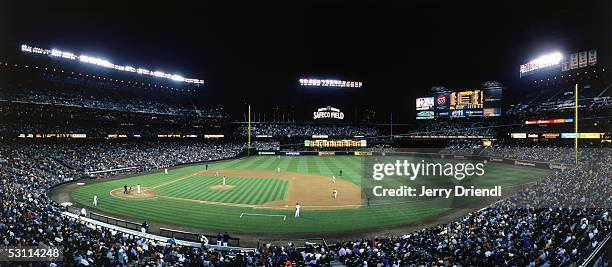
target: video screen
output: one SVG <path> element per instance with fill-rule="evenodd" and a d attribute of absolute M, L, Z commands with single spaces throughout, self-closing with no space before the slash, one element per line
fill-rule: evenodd
<path fill-rule="evenodd" d="M 416 101 L 416 110 L 432 110 L 434 106 L 434 98 L 432 97 L 426 97 L 422 98 L 417 98 Z"/>
<path fill-rule="evenodd" d="M 485 117 L 496 117 L 501 116 L 502 89 L 493 89 L 491 90 L 471 90 L 451 92 L 443 92 L 437 93 L 432 97 L 422 97 L 416 99 L 416 106 L 417 114 L 416 119 L 452 118 Z"/>
<path fill-rule="evenodd" d="M 468 91 L 454 92 L 450 93 L 450 109 L 453 110 L 476 109 L 483 109 L 483 91 L 479 90 L 475 90 L 473 91 Z"/>

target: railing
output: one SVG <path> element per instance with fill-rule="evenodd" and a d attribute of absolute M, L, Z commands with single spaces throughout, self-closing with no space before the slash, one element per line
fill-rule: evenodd
<path fill-rule="evenodd" d="M 608 235 L 594 250 L 580 266 L 580 267 L 593 266 L 597 266 L 597 264 L 596 263 L 600 260 L 596 257 L 599 256 L 603 252 L 603 248 L 604 248 L 611 237 L 611 234 L 608 234 Z"/>
<path fill-rule="evenodd" d="M 76 214 L 68 212 L 62 212 L 61 214 L 62 216 L 74 219 L 91 227 L 100 227 L 114 230 L 118 231 L 149 240 L 161 242 L 165 244 L 169 242 L 168 238 L 148 233 L 143 233 L 139 230 L 134 230 L 125 228 L 89 218 L 80 216 Z M 200 243 L 177 239 L 173 240 L 173 242 L 178 245 L 185 246 L 196 247 L 200 247 Z"/>
<path fill-rule="evenodd" d="M 109 224 L 129 229 L 134 230 L 140 231 L 141 229 L 141 224 L 134 222 L 117 218 L 112 217 L 100 214 L 93 212 L 89 213 L 89 218 Z"/>
<path fill-rule="evenodd" d="M 102 170 L 93 171 L 89 172 L 85 172 L 87 176 L 88 175 L 93 175 L 103 173 L 101 174 L 116 172 L 116 173 L 129 172 L 133 170 L 137 170 L 144 169 L 144 167 L 142 166 L 131 166 L 129 167 L 117 168 Z"/>
<path fill-rule="evenodd" d="M 212 246 L 217 243 L 217 235 L 202 234 L 191 232 L 177 230 L 165 228 L 160 227 L 159 231 L 159 235 L 162 236 L 178 239 L 191 241 L 195 242 L 199 242 L 201 236 L 207 237 L 206 238 Z M 228 246 L 233 247 L 240 247 L 240 238 L 230 237 L 228 241 Z"/>
<path fill-rule="evenodd" d="M 324 247 L 328 252 L 330 247 L 326 242 L 324 238 L 320 237 L 318 238 L 315 237 L 311 238 L 297 238 L 293 239 L 289 238 L 273 239 L 259 239 L 257 248 L 261 250 L 261 246 L 265 245 L 269 243 L 281 246 L 285 246 L 286 244 L 291 243 L 297 248 L 304 248 L 308 245 L 312 245 L 317 244 Z"/>

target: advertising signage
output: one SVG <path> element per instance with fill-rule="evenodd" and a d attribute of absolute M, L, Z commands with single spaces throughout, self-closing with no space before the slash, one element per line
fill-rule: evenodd
<path fill-rule="evenodd" d="M 416 106 L 417 114 L 416 119 L 453 118 L 486 117 L 496 117 L 501 116 L 502 89 L 492 89 L 490 90 L 472 90 L 453 92 L 441 92 L 437 93 L 432 97 L 422 97 L 416 99 Z"/>

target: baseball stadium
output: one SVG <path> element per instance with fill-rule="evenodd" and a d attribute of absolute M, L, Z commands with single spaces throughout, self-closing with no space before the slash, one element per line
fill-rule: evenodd
<path fill-rule="evenodd" d="M 166 5 L 102 2 L 85 4 L 71 1 L 60 3 L 0 3 L 0 180 L 0 266 L 350 266 L 608 266 L 612 260 L 612 141 L 611 6 L 607 1 L 585 3 L 577 1 L 437 3 L 370 3 L 315 1 L 307 3 L 254 2 L 235 4 L 207 1 Z"/>

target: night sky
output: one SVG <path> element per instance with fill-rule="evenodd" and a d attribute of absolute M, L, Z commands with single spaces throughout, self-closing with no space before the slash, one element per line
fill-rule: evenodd
<path fill-rule="evenodd" d="M 177 4 L 143 2 L 128 4 L 106 1 L 86 6 L 81 0 L 41 5 L 23 1 L 19 6 L 3 1 L 0 5 L 0 23 L 1 57 L 16 52 L 20 43 L 43 47 L 52 47 L 106 58 L 117 64 L 142 66 L 207 80 L 206 94 L 214 103 L 256 103 L 263 105 L 285 102 L 298 89 L 297 79 L 301 77 L 319 77 L 363 81 L 366 86 L 356 95 L 356 103 L 376 99 L 377 103 L 410 117 L 414 106 L 414 97 L 426 94 L 432 85 L 442 85 L 457 89 L 477 87 L 483 80 L 497 80 L 507 85 L 509 90 L 519 90 L 518 65 L 549 51 L 575 52 L 595 48 L 612 47 L 612 1 L 507 1 L 495 4 L 484 2 L 462 1 L 470 4 L 436 1 L 414 3 L 410 1 L 369 1 L 363 4 L 352 1 L 257 1 L 233 2 L 223 1 L 194 3 L 188 0 Z"/>

